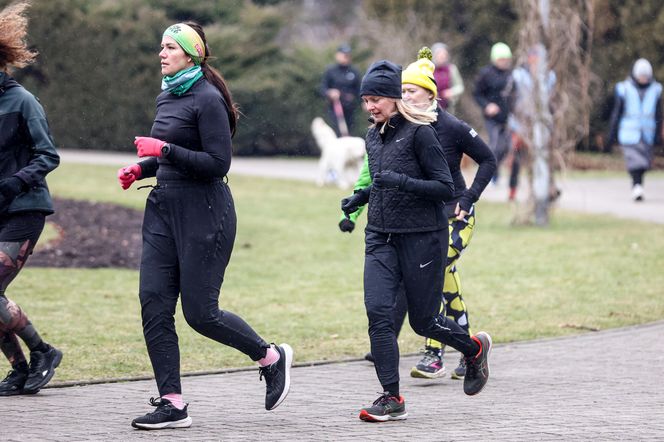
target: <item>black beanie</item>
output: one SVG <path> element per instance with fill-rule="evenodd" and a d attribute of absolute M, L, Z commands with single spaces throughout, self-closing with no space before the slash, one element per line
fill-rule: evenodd
<path fill-rule="evenodd" d="M 395 98 L 402 98 L 402 88 L 401 75 L 402 67 L 387 60 L 380 60 L 371 65 L 362 79 L 360 91 L 360 96 L 370 95 L 377 96 Z"/>

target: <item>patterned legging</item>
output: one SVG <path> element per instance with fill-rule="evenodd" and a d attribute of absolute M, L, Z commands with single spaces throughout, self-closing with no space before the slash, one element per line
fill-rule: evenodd
<path fill-rule="evenodd" d="M 468 245 L 472 237 L 475 223 L 474 205 L 469 213 L 464 220 L 458 220 L 455 218 L 450 218 L 449 229 L 449 245 L 445 273 L 443 292 L 444 303 L 441 304 L 441 311 L 445 310 L 447 316 L 451 318 L 470 335 L 470 327 L 467 308 L 461 294 L 461 284 L 459 274 L 456 267 L 457 262 Z M 430 339 L 426 339 L 426 346 L 440 349 L 444 346 L 437 341 Z"/>
<path fill-rule="evenodd" d="M 41 338 L 27 317 L 18 305 L 5 296 L 5 290 L 12 280 L 17 276 L 34 247 L 36 240 L 28 239 L 20 242 L 16 241 L 0 242 L 0 349 L 13 366 L 27 360 L 19 344 L 17 337 L 21 338 L 31 350 L 41 343 Z"/>

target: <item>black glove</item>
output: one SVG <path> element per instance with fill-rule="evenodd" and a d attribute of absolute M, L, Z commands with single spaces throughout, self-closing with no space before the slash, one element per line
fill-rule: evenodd
<path fill-rule="evenodd" d="M 24 186 L 24 182 L 20 179 L 14 176 L 0 180 L 0 193 L 6 201 L 11 201 L 18 195 L 23 191 Z"/>
<path fill-rule="evenodd" d="M 354 230 L 355 226 L 354 222 L 347 218 L 343 218 L 339 223 L 339 228 L 341 232 L 346 232 L 350 233 Z"/>
<path fill-rule="evenodd" d="M 367 203 L 368 195 L 365 190 L 356 192 L 352 196 L 342 199 L 341 204 L 341 209 L 347 216 L 352 213 L 358 210 L 362 206 Z"/>
<path fill-rule="evenodd" d="M 390 170 L 384 170 L 384 171 L 376 173 L 373 178 L 373 184 L 378 188 L 385 189 L 392 188 L 396 188 L 403 191 L 404 184 L 408 178 L 405 174 L 398 173 Z"/>

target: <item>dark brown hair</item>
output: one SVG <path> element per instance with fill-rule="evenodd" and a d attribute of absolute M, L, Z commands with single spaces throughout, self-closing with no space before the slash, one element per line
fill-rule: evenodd
<path fill-rule="evenodd" d="M 237 104 L 233 102 L 232 96 L 224 78 L 219 71 L 210 65 L 209 66 L 208 60 L 211 56 L 211 52 L 207 42 L 205 34 L 202 28 L 197 22 L 188 21 L 184 23 L 193 28 L 199 35 L 202 39 L 205 46 L 205 56 L 201 64 L 201 68 L 205 78 L 209 82 L 219 90 L 227 104 L 228 107 L 229 121 L 231 132 L 231 136 L 235 135 L 239 113 Z"/>
<path fill-rule="evenodd" d="M 8 6 L 0 12 L 0 54 L 0 68 L 15 67 L 21 68 L 34 62 L 38 53 L 28 49 L 25 39 L 27 32 L 27 18 L 24 11 L 31 5 L 28 1 L 19 1 Z"/>

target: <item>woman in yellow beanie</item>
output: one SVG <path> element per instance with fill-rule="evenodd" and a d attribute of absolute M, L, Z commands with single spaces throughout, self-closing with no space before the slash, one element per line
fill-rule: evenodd
<path fill-rule="evenodd" d="M 402 91 L 404 101 L 422 109 L 437 110 L 438 118 L 432 125 L 436 131 L 453 178 L 455 187 L 454 198 L 446 202 L 446 212 L 449 222 L 449 246 L 445 270 L 445 276 L 442 296 L 447 314 L 470 335 L 470 330 L 466 306 L 460 292 L 460 281 L 456 266 L 457 261 L 472 237 L 475 220 L 475 203 L 497 169 L 495 157 L 488 146 L 468 124 L 456 118 L 441 108 L 437 102 L 437 87 L 433 74 L 435 67 L 431 60 L 431 52 L 427 47 L 419 51 L 419 59 L 407 67 L 402 76 Z M 411 371 L 411 376 L 418 378 L 435 378 L 443 376 L 446 371 L 442 360 L 444 347 L 441 343 L 427 338 L 423 358 Z M 461 159 L 465 153 L 480 166 L 469 189 L 461 172 Z M 466 371 L 465 360 L 463 356 L 451 375 L 454 379 L 463 379 Z M 402 315 L 394 319 L 402 323 L 407 309 L 403 306 L 396 311 Z"/>

